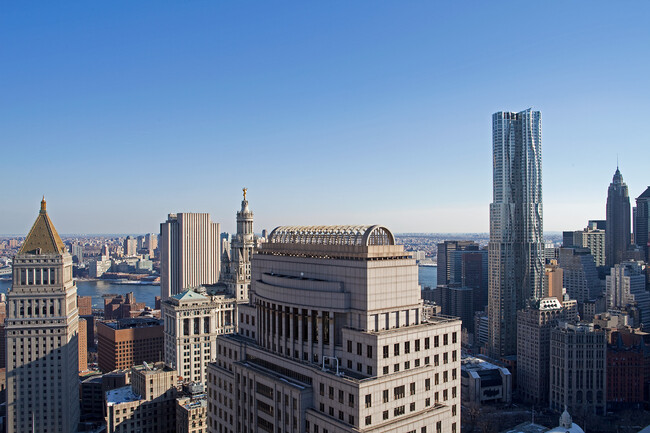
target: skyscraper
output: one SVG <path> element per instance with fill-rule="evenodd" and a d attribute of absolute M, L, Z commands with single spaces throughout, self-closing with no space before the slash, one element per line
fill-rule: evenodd
<path fill-rule="evenodd" d="M 251 282 L 251 259 L 255 245 L 255 237 L 253 231 L 253 212 L 248 208 L 247 192 L 247 188 L 243 188 L 243 199 L 241 203 L 241 210 L 237 212 L 237 232 L 230 244 L 229 250 L 224 252 L 222 260 L 222 271 L 221 280 L 228 288 L 229 292 L 235 295 L 237 302 L 244 302 L 248 300 L 248 294 Z"/>
<path fill-rule="evenodd" d="M 195 288 L 201 285 L 218 283 L 220 268 L 220 224 L 211 221 L 209 214 L 205 213 L 179 213 L 177 214 L 169 214 L 167 222 L 161 224 L 160 248 L 161 252 L 161 296 L 163 300 L 188 288 Z"/>
<path fill-rule="evenodd" d="M 630 203 L 628 189 L 627 185 L 623 182 L 623 178 L 617 166 L 613 179 L 608 189 L 608 193 L 606 209 L 606 232 L 605 236 L 606 260 L 606 265 L 611 268 L 616 264 L 621 262 L 625 259 L 625 255 L 631 244 L 631 222 Z"/>
<path fill-rule="evenodd" d="M 7 296 L 6 338 L 7 346 L 7 431 L 19 433 L 37 432 L 76 432 L 79 419 L 79 400 L 71 397 L 78 394 L 78 322 L 77 291 L 72 275 L 72 257 L 67 250 L 47 214 L 46 203 L 43 199 L 38 217 L 13 262 L 13 285 Z"/>
<path fill-rule="evenodd" d="M 640 196 L 636 198 L 636 214 L 634 230 L 634 237 L 636 245 L 643 249 L 645 253 L 645 261 L 650 262 L 650 201 L 650 185 Z"/>
<path fill-rule="evenodd" d="M 542 219 L 541 136 L 541 113 L 528 109 L 519 113 L 501 112 L 493 114 L 493 202 L 490 206 L 490 234 L 488 267 L 489 277 L 488 283 L 489 351 L 493 357 L 516 354 L 517 311 L 525 307 L 528 300 L 542 298 L 544 285 L 544 249 Z"/>

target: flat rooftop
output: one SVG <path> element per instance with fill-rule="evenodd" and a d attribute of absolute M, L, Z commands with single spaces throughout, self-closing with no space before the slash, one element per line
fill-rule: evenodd
<path fill-rule="evenodd" d="M 152 318 L 127 318 L 123 319 L 119 319 L 115 321 L 99 322 L 116 330 L 128 329 L 148 327 L 159 326 L 163 326 L 163 321 L 158 319 Z"/>
<path fill-rule="evenodd" d="M 131 385 L 123 387 L 114 389 L 106 392 L 106 402 L 108 406 L 111 406 L 117 404 L 137 401 L 141 400 L 141 396 L 134 393 Z"/>

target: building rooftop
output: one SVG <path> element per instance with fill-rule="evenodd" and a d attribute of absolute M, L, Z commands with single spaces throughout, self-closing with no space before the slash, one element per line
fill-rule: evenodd
<path fill-rule="evenodd" d="M 43 197 L 39 214 L 24 242 L 19 250 L 18 254 L 62 254 L 66 252 L 66 248 L 64 244 L 47 214 L 46 209 L 46 203 Z"/>
<path fill-rule="evenodd" d="M 117 404 L 136 401 L 141 400 L 141 396 L 134 393 L 131 385 L 123 387 L 114 389 L 106 392 L 106 402 L 108 406 L 111 406 Z"/>
<path fill-rule="evenodd" d="M 274 229 L 270 234 L 268 238 L 268 243 L 282 243 L 299 244 L 352 246 L 355 245 L 361 246 L 382 245 L 395 245 L 395 240 L 391 231 L 385 227 L 377 225 L 335 225 L 333 226 L 280 226 Z"/>
<path fill-rule="evenodd" d="M 145 317 L 137 317 L 135 318 L 131 318 L 119 319 L 115 321 L 98 322 L 103 324 L 116 330 L 148 327 L 155 326 L 163 326 L 163 321 L 155 318 Z"/>

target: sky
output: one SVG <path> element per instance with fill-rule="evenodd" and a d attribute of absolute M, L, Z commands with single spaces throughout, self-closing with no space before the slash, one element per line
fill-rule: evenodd
<path fill-rule="evenodd" d="M 383 224 L 395 232 L 488 232 L 492 195 L 491 114 L 497 111 L 520 111 L 529 107 L 542 112 L 544 230 L 578 230 L 590 219 L 604 219 L 607 189 L 618 162 L 633 199 L 650 186 L 650 82 L 650 2 L 549 1 L 533 2 L 329 1 L 325 2 L 191 1 L 6 2 L 0 11 L 0 234 L 26 234 L 36 217 L 42 194 L 47 198 L 49 215 L 60 233 L 156 233 L 169 212 L 209 212 L 225 231 L 233 232 L 243 187 L 247 187 L 256 232 L 280 225 Z"/>

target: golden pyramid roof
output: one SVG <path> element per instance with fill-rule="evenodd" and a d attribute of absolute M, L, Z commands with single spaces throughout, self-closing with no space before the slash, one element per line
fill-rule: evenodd
<path fill-rule="evenodd" d="M 18 254 L 63 254 L 66 250 L 65 246 L 48 216 L 46 210 L 46 203 L 44 199 L 41 202 L 41 208 L 37 218 L 21 247 Z"/>

